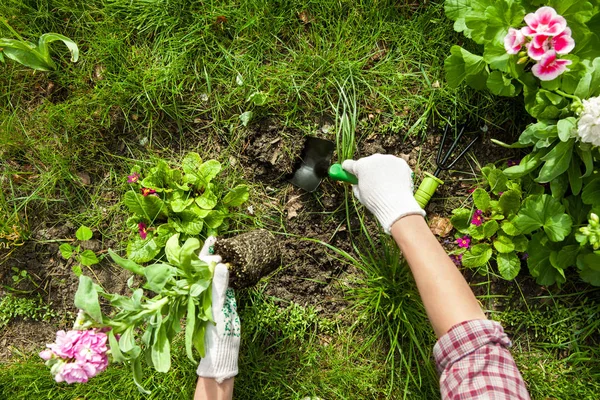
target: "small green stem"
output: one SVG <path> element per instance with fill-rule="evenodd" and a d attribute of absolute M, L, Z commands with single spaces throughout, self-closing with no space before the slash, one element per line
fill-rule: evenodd
<path fill-rule="evenodd" d="M 7 20 L 3 18 L 1 18 L 0 21 L 9 29 L 12 34 L 16 36 L 19 40 L 24 41 L 25 41 L 21 35 L 17 32 L 9 25 Z"/>
<path fill-rule="evenodd" d="M 579 102 L 581 102 L 581 100 L 579 97 L 572 95 L 570 95 L 558 89 L 556 89 L 555 92 L 560 95 L 567 98 L 570 98 Z"/>

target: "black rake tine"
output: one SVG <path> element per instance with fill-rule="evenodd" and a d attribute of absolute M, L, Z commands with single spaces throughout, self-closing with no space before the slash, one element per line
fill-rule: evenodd
<path fill-rule="evenodd" d="M 458 135 L 452 144 L 442 161 L 438 166 L 445 170 L 450 168 L 462 155 L 463 153 L 456 158 L 450 166 L 446 167 L 446 162 L 447 162 L 449 157 L 450 157 L 460 141 L 465 129 L 465 125 L 463 125 Z M 442 148 L 441 146 L 440 149 Z"/>
<path fill-rule="evenodd" d="M 480 137 L 480 135 L 477 135 L 463 150 L 450 165 L 446 166 L 443 167 L 444 171 L 452 168 L 464 155 L 473 145 Z"/>

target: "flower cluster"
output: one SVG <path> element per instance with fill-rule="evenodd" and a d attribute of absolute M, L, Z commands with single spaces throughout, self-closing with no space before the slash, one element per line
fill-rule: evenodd
<path fill-rule="evenodd" d="M 105 370 L 108 365 L 107 346 L 107 335 L 100 330 L 94 329 L 88 330 L 73 330 L 66 332 L 63 330 L 57 332 L 56 337 L 56 342 L 47 345 L 48 349 L 39 353 L 39 356 L 46 361 L 46 365 L 51 368 L 51 372 L 57 382 L 78 383 L 84 383 L 99 373 Z"/>
<path fill-rule="evenodd" d="M 578 122 L 577 132 L 581 142 L 590 143 L 595 146 L 600 146 L 600 97 L 596 97 L 585 100 L 582 100 L 583 109 L 580 114 L 580 118 Z"/>
<path fill-rule="evenodd" d="M 527 25 L 520 29 L 510 28 L 504 39 L 504 46 L 508 54 L 519 54 L 524 45 L 527 51 L 526 55 L 537 63 L 532 67 L 532 73 L 541 80 L 548 81 L 556 78 L 567 70 L 567 66 L 571 64 L 572 60 L 559 59 L 557 55 L 566 55 L 574 49 L 575 43 L 571 35 L 571 31 L 567 26 L 566 20 L 551 7 L 546 6 L 540 8 L 534 13 L 527 14 L 524 19 Z"/>

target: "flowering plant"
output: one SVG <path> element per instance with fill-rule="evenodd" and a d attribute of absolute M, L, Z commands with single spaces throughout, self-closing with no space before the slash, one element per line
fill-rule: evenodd
<path fill-rule="evenodd" d="M 600 211 L 600 178 L 596 172 L 600 155 L 600 3 L 596 0 L 498 0 L 445 0 L 446 15 L 455 21 L 454 28 L 483 47 L 483 55 L 478 55 L 458 46 L 453 46 L 445 63 L 446 75 L 449 85 L 455 87 L 464 82 L 476 89 L 488 90 L 497 95 L 513 97 L 523 94 L 526 111 L 538 121 L 528 126 L 522 133 L 517 142 L 511 145 L 492 139 L 496 144 L 511 148 L 531 148 L 519 164 L 509 166 L 502 171 L 503 179 L 514 180 L 527 178 L 548 187 L 551 197 L 543 193 L 536 197 L 527 197 L 519 213 L 528 214 L 520 217 L 522 231 L 536 243 L 527 261 L 530 271 L 542 285 L 565 281 L 564 269 L 577 265 L 581 277 L 587 282 L 600 285 L 600 272 L 575 239 L 575 230 L 570 226 L 581 224 L 589 213 Z M 561 227 L 557 231 L 547 226 Z"/>

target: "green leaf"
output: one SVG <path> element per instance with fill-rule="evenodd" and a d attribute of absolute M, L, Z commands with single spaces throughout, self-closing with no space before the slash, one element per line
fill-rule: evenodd
<path fill-rule="evenodd" d="M 55 65 L 51 58 L 46 59 L 35 44 L 27 41 L 11 39 L 0 38 L 0 48 L 2 48 L 4 53 L 8 58 L 20 63 L 25 66 L 34 69 L 44 71 L 50 71 L 55 69 Z"/>
<path fill-rule="evenodd" d="M 120 266 L 138 275 L 145 275 L 144 267 L 139 265 L 131 260 L 125 259 L 119 256 L 110 249 L 109 248 L 108 252 L 113 261 Z"/>
<path fill-rule="evenodd" d="M 82 274 L 79 278 L 79 284 L 75 295 L 74 302 L 76 307 L 84 311 L 95 321 L 102 324 L 102 314 L 99 303 L 97 290 L 92 280 L 88 277 Z"/>
<path fill-rule="evenodd" d="M 132 261 L 136 263 L 145 263 L 150 261 L 156 257 L 160 253 L 161 249 L 157 244 L 153 238 L 149 238 L 145 240 L 143 240 L 137 236 L 135 239 L 128 242 L 127 249 L 127 258 Z"/>
<path fill-rule="evenodd" d="M 218 200 L 216 195 L 211 191 L 207 189 L 208 190 L 205 190 L 203 194 L 195 199 L 196 204 L 202 209 L 211 210 L 217 205 Z"/>
<path fill-rule="evenodd" d="M 187 303 L 187 311 L 185 331 L 185 343 L 186 353 L 188 358 L 192 363 L 196 363 L 194 358 L 192 349 L 193 341 L 193 335 L 196 328 L 196 306 L 194 297 L 190 296 L 189 295 Z"/>
<path fill-rule="evenodd" d="M 204 338 L 205 340 L 206 322 L 196 321 L 195 328 L 193 335 L 193 344 L 196 349 L 201 357 L 204 358 L 205 354 L 205 345 Z"/>
<path fill-rule="evenodd" d="M 502 231 L 511 236 L 515 236 L 521 234 L 521 232 L 515 225 L 512 221 L 504 221 L 501 226 Z"/>
<path fill-rule="evenodd" d="M 454 228 L 456 228 L 459 232 L 464 233 L 470 226 L 471 213 L 470 209 L 461 208 L 452 210 L 452 217 L 449 219 Z"/>
<path fill-rule="evenodd" d="M 542 227 L 552 242 L 558 242 L 563 240 L 571 231 L 572 221 L 570 217 L 564 213 L 564 208 L 559 201 L 545 194 L 543 195 L 537 195 L 529 196 L 525 201 L 514 221 L 515 226 L 523 233 L 528 234 Z"/>
<path fill-rule="evenodd" d="M 82 265 L 89 266 L 96 264 L 99 262 L 94 252 L 90 250 L 84 250 L 80 255 L 80 261 Z"/>
<path fill-rule="evenodd" d="M 447 17 L 455 21 L 454 28 L 457 32 L 461 32 L 466 29 L 465 20 L 465 16 L 470 10 L 470 0 L 446 0 L 444 3 L 444 7 Z"/>
<path fill-rule="evenodd" d="M 165 253 L 169 262 L 173 265 L 178 266 L 181 264 L 180 258 L 181 248 L 179 244 L 179 234 L 175 234 L 170 237 L 166 243 L 165 249 Z"/>
<path fill-rule="evenodd" d="M 480 4 L 489 4 L 484 13 L 478 12 L 468 13 L 465 17 L 465 24 L 471 31 L 471 36 L 473 40 L 480 44 L 488 43 L 497 44 L 501 44 L 510 27 L 515 27 L 520 25 L 526 12 L 519 2 L 513 1 L 499 1 L 492 3 L 481 1 Z M 475 3 L 475 0 L 470 3 Z"/>
<path fill-rule="evenodd" d="M 205 217 L 204 221 L 209 228 L 215 229 L 219 227 L 223 223 L 225 216 L 222 212 L 217 210 L 214 210 L 209 212 L 209 214 Z"/>
<path fill-rule="evenodd" d="M 507 191 L 507 186 L 508 179 L 504 173 L 500 170 L 496 169 L 491 171 L 486 177 L 489 185 L 491 192 L 497 195 L 501 192 Z"/>
<path fill-rule="evenodd" d="M 568 174 L 562 174 L 557 177 L 550 182 L 550 187 L 552 196 L 557 199 L 560 200 L 563 198 L 569 186 L 569 178 Z"/>
<path fill-rule="evenodd" d="M 486 64 L 482 57 L 473 54 L 459 46 L 452 46 L 451 50 L 451 54 L 445 61 L 446 78 L 450 87 L 455 88 L 459 87 L 464 80 L 473 88 L 483 90 L 486 86 L 487 77 Z"/>
<path fill-rule="evenodd" d="M 528 174 L 534 170 L 540 165 L 542 161 L 541 159 L 543 155 L 542 152 L 537 152 L 535 153 L 531 153 L 527 155 L 521 160 L 520 164 L 507 168 L 503 172 L 507 178 L 514 179 L 519 178 Z"/>
<path fill-rule="evenodd" d="M 498 270 L 500 274 L 504 279 L 508 280 L 512 280 L 516 278 L 520 271 L 521 263 L 519 257 L 513 252 L 509 252 L 504 254 L 498 254 L 497 258 Z"/>
<path fill-rule="evenodd" d="M 559 139 L 563 142 L 566 142 L 572 138 L 576 136 L 577 121 L 573 116 L 568 118 L 559 120 L 557 124 L 558 134 Z"/>
<path fill-rule="evenodd" d="M 80 241 L 86 241 L 91 239 L 93 235 L 91 229 L 86 226 L 82 225 L 76 232 L 76 238 Z"/>
<path fill-rule="evenodd" d="M 528 252 L 529 256 L 527 260 L 528 267 L 531 274 L 536 280 L 537 284 L 547 286 L 552 285 L 556 283 L 560 284 L 566 281 L 563 270 L 559 270 L 552 266 L 550 259 L 552 251 L 549 247 L 546 246 L 548 239 L 544 233 L 540 232 L 532 237 L 528 247 Z"/>
<path fill-rule="evenodd" d="M 498 230 L 499 229 L 499 225 L 497 221 L 496 220 L 486 221 L 483 225 L 482 224 L 483 230 L 484 239 L 488 239 L 492 237 Z"/>
<path fill-rule="evenodd" d="M 491 68 L 496 69 L 500 71 L 508 73 L 511 69 L 509 65 L 511 57 L 506 51 L 503 46 L 495 46 L 490 44 L 490 45 L 485 46 L 483 57 L 485 62 L 489 64 Z M 488 88 L 489 86 L 489 77 L 488 79 Z"/>
<path fill-rule="evenodd" d="M 218 161 L 214 160 L 209 160 L 200 165 L 198 171 L 198 175 L 199 183 L 202 187 L 206 187 L 216 176 L 221 170 L 221 165 Z"/>
<path fill-rule="evenodd" d="M 600 253 L 595 252 L 593 253 L 588 253 L 580 254 L 577 259 L 577 266 L 580 271 L 580 276 L 582 280 L 595 286 L 600 286 Z"/>
<path fill-rule="evenodd" d="M 507 97 L 513 97 L 517 95 L 516 87 L 512 83 L 512 79 L 505 76 L 502 72 L 498 71 L 492 71 L 488 77 L 486 85 L 489 90 L 494 94 Z"/>
<path fill-rule="evenodd" d="M 581 178 L 585 178 L 589 176 L 593 173 L 594 166 L 593 165 L 593 158 L 591 149 L 584 149 L 580 146 L 576 147 L 576 151 L 580 158 L 583 162 L 585 166 L 586 171 Z"/>
<path fill-rule="evenodd" d="M 515 246 L 512 241 L 512 239 L 508 236 L 502 235 L 498 235 L 498 236 L 495 241 L 494 239 L 493 245 L 496 250 L 500 253 L 511 253 L 515 251 Z"/>
<path fill-rule="evenodd" d="M 150 290 L 158 294 L 162 291 L 167 282 L 177 274 L 177 270 L 169 265 L 161 263 L 149 265 L 145 269 L 145 274 L 147 282 L 143 287 Z"/>
<path fill-rule="evenodd" d="M 568 245 L 563 247 L 557 252 L 553 252 L 550 257 L 550 261 L 552 265 L 556 268 L 563 269 L 576 265 L 577 257 L 579 254 L 581 247 L 578 245 Z"/>
<path fill-rule="evenodd" d="M 197 172 L 199 167 L 202 163 L 202 160 L 198 153 L 191 152 L 186 155 L 182 161 L 182 168 L 184 172 L 187 176 L 186 175 L 186 180 L 191 181 L 191 183 L 195 183 L 196 179 Z"/>
<path fill-rule="evenodd" d="M 59 250 L 63 258 L 67 259 L 67 260 L 71 258 L 74 249 L 73 248 L 70 244 L 66 243 L 64 243 L 59 246 Z"/>
<path fill-rule="evenodd" d="M 521 197 L 519 192 L 515 190 L 507 190 L 501 195 L 499 200 L 498 205 L 502 213 L 505 217 L 509 217 L 512 215 L 517 213 L 521 205 Z"/>
<path fill-rule="evenodd" d="M 238 116 L 242 124 L 242 126 L 247 126 L 251 120 L 253 116 L 253 112 L 251 111 L 246 111 Z"/>
<path fill-rule="evenodd" d="M 232 189 L 227 193 L 223 199 L 223 203 L 225 206 L 232 207 L 239 206 L 248 200 L 249 196 L 249 187 L 246 185 L 238 185 Z"/>
<path fill-rule="evenodd" d="M 462 263 L 465 267 L 474 268 L 481 267 L 487 264 L 491 257 L 493 252 L 491 246 L 486 243 L 484 244 L 478 244 L 473 246 L 473 247 L 463 254 Z"/>
<path fill-rule="evenodd" d="M 53 33 L 46 33 L 41 36 L 38 42 L 38 46 L 39 50 L 43 57 L 50 59 L 50 55 L 48 47 L 48 44 L 57 41 L 62 41 L 66 45 L 69 50 L 71 54 L 71 62 L 77 62 L 79 55 L 79 50 L 77 44 L 73 41 L 67 37 L 59 34 Z"/>
<path fill-rule="evenodd" d="M 586 184 L 583 189 L 581 196 L 583 203 L 593 205 L 600 204 L 600 178 L 597 178 L 592 181 Z"/>
<path fill-rule="evenodd" d="M 261 106 L 265 104 L 266 104 L 268 98 L 268 94 L 263 92 L 258 91 L 253 93 L 248 97 L 247 101 L 252 103 L 257 106 Z"/>
<path fill-rule="evenodd" d="M 128 327 L 125 331 L 121 336 L 118 342 L 118 347 L 121 351 L 126 353 L 130 351 L 135 347 L 134 330 L 135 326 L 131 325 L 133 326 Z"/>
<path fill-rule="evenodd" d="M 159 329 L 157 333 L 156 342 L 151 348 L 152 362 L 157 372 L 161 372 L 165 373 L 169 371 L 171 365 L 170 352 L 170 343 L 167 336 L 165 325 L 161 324 Z"/>
<path fill-rule="evenodd" d="M 180 265 L 184 272 L 185 272 L 186 276 L 191 277 L 193 273 L 192 266 L 192 261 L 198 260 L 197 251 L 200 247 L 200 241 L 196 238 L 188 238 L 185 242 L 181 248 L 180 255 Z"/>
<path fill-rule="evenodd" d="M 480 188 L 478 188 L 472 193 L 474 203 L 477 208 L 478 209 L 486 213 L 489 209 L 490 201 L 490 197 L 488 193 L 484 190 Z"/>
<path fill-rule="evenodd" d="M 549 182 L 565 172 L 566 172 L 569 167 L 573 153 L 574 139 L 572 139 L 567 142 L 560 142 L 547 154 L 541 159 L 546 161 L 540 172 L 536 182 L 544 183 Z"/>
<path fill-rule="evenodd" d="M 113 329 L 110 329 L 107 334 L 109 342 L 109 345 L 113 359 L 116 362 L 124 362 L 127 360 L 126 359 L 122 353 L 120 348 L 119 343 L 116 338 Z"/>
<path fill-rule="evenodd" d="M 526 252 L 527 250 L 528 245 L 529 241 L 525 235 L 518 235 L 514 237 L 513 236 L 512 241 L 516 252 Z"/>
<path fill-rule="evenodd" d="M 564 197 L 567 188 L 567 184 L 570 185 L 571 190 L 573 195 L 577 195 L 581 192 L 583 181 L 581 174 L 579 157 L 573 157 L 570 164 L 567 175 L 568 179 L 568 183 L 564 185 L 564 189 L 555 195 L 554 189 L 552 192 L 554 197 L 560 198 Z M 556 181 L 559 182 L 558 178 Z"/>
<path fill-rule="evenodd" d="M 178 213 L 183 211 L 190 205 L 194 202 L 194 198 L 190 196 L 190 194 L 185 192 L 177 191 L 173 193 L 173 197 L 169 203 L 173 212 Z"/>
<path fill-rule="evenodd" d="M 186 210 L 178 214 L 178 218 L 171 218 L 170 221 L 173 225 L 176 231 L 190 235 L 199 235 L 202 231 L 204 224 L 203 219 L 195 212 L 191 210 Z"/>
<path fill-rule="evenodd" d="M 163 191 L 170 186 L 171 171 L 166 161 L 162 160 L 159 160 L 156 166 L 150 169 L 146 177 L 141 181 L 141 186 L 149 188 L 154 189 L 159 192 Z"/>
<path fill-rule="evenodd" d="M 124 203 L 128 208 L 130 212 L 146 218 L 147 220 L 152 221 L 165 214 L 166 210 L 164 202 L 159 197 L 151 195 L 146 196 L 130 191 L 124 195 Z"/>

